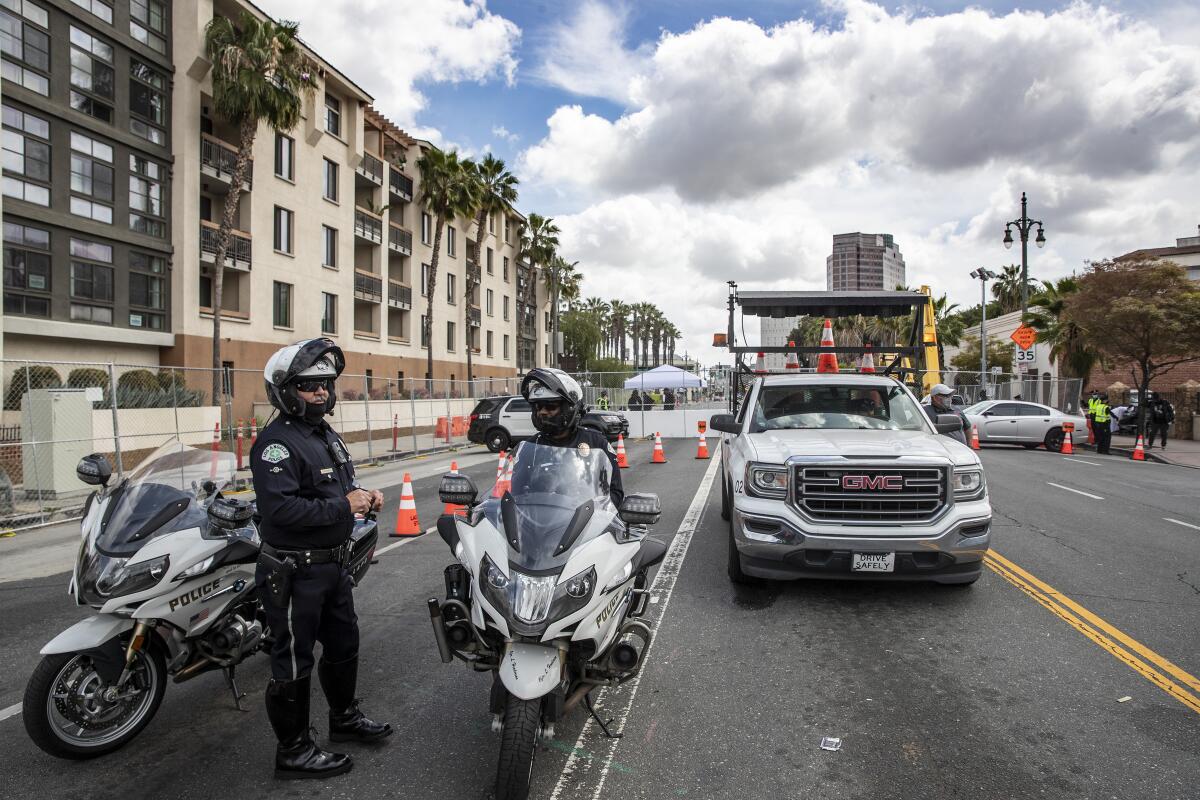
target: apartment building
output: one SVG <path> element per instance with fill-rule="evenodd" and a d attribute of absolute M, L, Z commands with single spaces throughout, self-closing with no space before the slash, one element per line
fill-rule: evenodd
<path fill-rule="evenodd" d="M 121 362 L 157 365 L 161 347 L 172 345 L 173 310 L 169 301 L 174 288 L 171 264 L 173 225 L 171 162 L 173 145 L 171 84 L 172 60 L 171 4 L 161 0 L 4 0 L 0 13 L 3 76 L 4 358 L 12 359 Z"/>
<path fill-rule="evenodd" d="M 897 286 L 906 284 L 906 265 L 898 247 L 891 234 L 867 234 L 855 232 L 834 235 L 831 255 L 827 257 L 827 289 L 832 291 L 849 290 L 894 290 Z"/>

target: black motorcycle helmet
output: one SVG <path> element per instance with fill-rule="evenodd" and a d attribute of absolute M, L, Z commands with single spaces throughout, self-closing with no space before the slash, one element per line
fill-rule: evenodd
<path fill-rule="evenodd" d="M 554 435 L 573 430 L 578 424 L 585 412 L 582 387 L 576 380 L 562 370 L 550 368 L 535 368 L 526 375 L 521 384 L 521 395 L 533 406 L 532 423 L 539 432 Z M 559 403 L 559 413 L 549 418 L 542 418 L 538 413 L 538 406 L 548 402 Z"/>
<path fill-rule="evenodd" d="M 324 414 L 332 414 L 337 399 L 332 384 L 346 367 L 342 350 L 329 338 L 316 338 L 299 342 L 280 349 L 268 360 L 264 373 L 266 392 L 272 405 L 285 414 L 301 417 L 305 416 L 307 403 L 297 394 L 295 383 L 301 380 L 318 380 L 325 379 L 330 381 L 329 397 L 324 409 Z"/>

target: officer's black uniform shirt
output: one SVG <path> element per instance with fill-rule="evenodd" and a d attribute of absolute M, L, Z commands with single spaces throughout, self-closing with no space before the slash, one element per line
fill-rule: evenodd
<path fill-rule="evenodd" d="M 353 466 L 344 443 L 323 419 L 315 424 L 295 416 L 281 415 L 263 429 L 251 450 L 251 466 L 256 494 L 257 510 L 262 519 L 260 529 L 261 538 L 271 546 L 282 549 L 325 549 L 339 546 L 349 538 L 354 520 L 346 495 L 356 486 Z"/>
<path fill-rule="evenodd" d="M 531 440 L 535 444 L 567 448 L 575 448 L 584 443 L 604 453 L 608 458 L 611 464 L 610 495 L 615 505 L 620 506 L 624 496 L 620 470 L 617 465 L 616 455 L 605 436 L 597 431 L 582 427 L 576 429 L 573 435 L 562 441 L 556 441 L 549 434 L 540 433 Z"/>

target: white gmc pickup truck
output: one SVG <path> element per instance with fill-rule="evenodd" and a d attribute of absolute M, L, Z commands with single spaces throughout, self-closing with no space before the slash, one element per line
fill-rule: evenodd
<path fill-rule="evenodd" d="M 978 580 L 989 541 L 992 515 L 983 469 L 975 451 L 940 433 L 960 424 L 958 418 L 943 416 L 935 423 L 904 384 L 880 374 L 811 374 L 763 376 L 750 386 L 737 415 L 713 415 L 710 427 L 722 433 L 722 517 L 729 521 L 728 572 L 732 581 L 745 584 L 760 579 L 818 578 L 930 581 L 967 586 Z"/>

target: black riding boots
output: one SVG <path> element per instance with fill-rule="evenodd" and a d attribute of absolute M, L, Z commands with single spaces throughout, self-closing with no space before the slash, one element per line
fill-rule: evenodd
<path fill-rule="evenodd" d="M 275 778 L 324 778 L 341 774 L 350 770 L 354 763 L 349 755 L 325 751 L 316 745 L 311 736 L 309 722 L 310 692 L 310 676 L 290 681 L 271 679 L 266 692 L 266 706 L 270 721 L 278 740 L 276 755 Z"/>
<path fill-rule="evenodd" d="M 336 742 L 356 741 L 361 742 L 372 742 L 381 740 L 391 735 L 393 731 L 391 724 L 374 722 L 360 711 L 358 705 L 360 701 L 355 695 L 357 680 L 358 658 L 354 657 L 340 662 L 329 662 L 323 659 L 319 663 L 317 669 L 319 680 L 329 705 L 330 740 Z"/>

